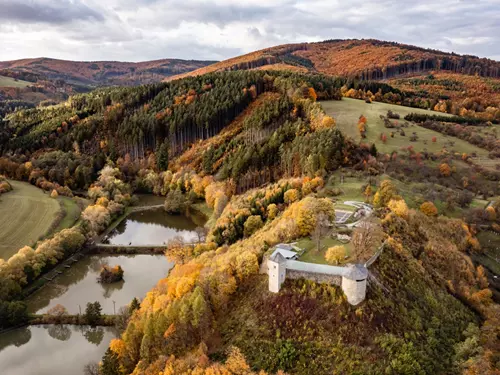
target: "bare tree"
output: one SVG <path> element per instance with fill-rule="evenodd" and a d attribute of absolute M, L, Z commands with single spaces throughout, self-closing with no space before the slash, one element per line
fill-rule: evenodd
<path fill-rule="evenodd" d="M 124 306 L 119 309 L 118 313 L 115 317 L 115 327 L 121 332 L 122 332 L 126 329 L 130 316 L 130 312 L 128 306 Z"/>
<path fill-rule="evenodd" d="M 354 257 L 356 261 L 360 261 L 364 257 L 371 254 L 370 253 L 376 246 L 380 244 L 383 234 L 380 228 L 376 223 L 371 220 L 364 220 L 358 225 L 354 231 L 352 238 L 353 252 Z"/>
<path fill-rule="evenodd" d="M 328 219 L 327 215 L 322 212 L 320 212 L 317 216 L 316 224 L 314 230 L 312 234 L 312 238 L 313 240 L 316 244 L 316 249 L 318 252 L 320 251 L 321 241 L 323 237 L 327 234 L 330 228 L 330 223 Z"/>
<path fill-rule="evenodd" d="M 202 226 L 195 227 L 196 239 L 198 243 L 204 243 L 208 234 L 208 229 Z"/>
<path fill-rule="evenodd" d="M 84 367 L 84 374 L 87 375 L 98 375 L 100 374 L 98 362 L 88 362 Z"/>

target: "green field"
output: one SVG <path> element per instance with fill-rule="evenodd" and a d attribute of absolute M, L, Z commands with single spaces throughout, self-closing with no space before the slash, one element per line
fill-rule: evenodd
<path fill-rule="evenodd" d="M 15 181 L 9 181 L 14 189 L 11 192 L 4 194 L 0 197 L 0 258 L 7 259 L 25 245 L 33 245 L 39 238 L 47 233 L 60 210 L 60 206 L 57 200 L 50 198 L 49 194 L 27 183 Z"/>
<path fill-rule="evenodd" d="M 28 86 L 33 85 L 33 83 L 25 81 L 20 80 L 16 80 L 10 77 L 2 76 L 0 74 L 0 87 L 6 87 L 23 88 Z"/>
<path fill-rule="evenodd" d="M 350 243 L 345 244 L 336 239 L 329 237 L 325 237 L 321 242 L 321 246 L 320 251 L 317 251 L 315 242 L 311 238 L 307 237 L 299 240 L 296 245 L 300 248 L 306 250 L 303 254 L 299 259 L 300 261 L 321 264 L 327 264 L 325 257 L 326 250 L 330 247 L 343 245 L 345 247 L 347 256 L 350 256 L 352 249 L 352 244 Z"/>
<path fill-rule="evenodd" d="M 63 196 L 59 196 L 57 199 L 61 207 L 64 211 L 64 216 L 57 226 L 53 231 L 53 233 L 59 232 L 60 230 L 71 227 L 77 222 L 80 217 L 81 210 L 78 204 L 76 203 L 75 198 L 72 198 Z"/>
<path fill-rule="evenodd" d="M 400 151 L 401 147 L 407 147 L 412 145 L 415 151 L 423 151 L 436 152 L 441 151 L 444 147 L 449 151 L 471 154 L 475 152 L 478 156 L 486 158 L 489 152 L 457 138 L 444 135 L 438 132 L 426 129 L 410 121 L 408 127 L 404 128 L 405 136 L 401 136 L 394 128 L 386 128 L 380 116 L 386 116 L 388 109 L 402 116 L 398 121 L 400 125 L 406 122 L 403 117 L 412 112 L 417 113 L 447 115 L 443 113 L 439 113 L 421 109 L 376 102 L 369 104 L 363 101 L 344 97 L 341 101 L 322 101 L 321 105 L 327 114 L 335 118 L 338 127 L 343 133 L 357 141 L 361 140 L 357 125 L 359 117 L 363 114 L 367 119 L 367 128 L 366 137 L 362 142 L 369 143 L 375 143 L 379 152 L 388 153 L 395 151 Z M 419 139 L 415 142 L 411 142 L 410 137 L 414 131 Z M 388 137 L 385 144 L 379 139 L 382 132 Z M 395 132 L 394 138 L 390 137 L 391 132 Z M 437 137 L 437 142 L 432 142 L 433 137 Z M 454 145 L 449 144 L 454 141 Z"/>

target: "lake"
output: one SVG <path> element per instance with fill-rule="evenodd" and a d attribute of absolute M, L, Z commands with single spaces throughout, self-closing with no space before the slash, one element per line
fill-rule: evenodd
<path fill-rule="evenodd" d="M 163 256 L 159 255 L 92 255 L 81 259 L 52 281 L 27 298 L 28 310 L 33 313 L 43 313 L 57 304 L 63 305 L 70 314 L 77 314 L 80 310 L 84 312 L 87 303 L 97 301 L 101 303 L 103 313 L 112 314 L 122 306 L 127 305 L 135 297 L 141 300 L 152 287 L 162 278 L 166 277 L 173 264 Z M 124 269 L 124 281 L 108 284 L 101 284 L 96 281 L 102 264 L 119 265 Z"/>
<path fill-rule="evenodd" d="M 121 221 L 118 225 L 106 238 L 103 243 L 118 245 L 124 245 L 141 246 L 166 244 L 170 240 L 177 236 L 182 237 L 186 242 L 191 242 L 196 238 L 195 227 L 205 225 L 205 220 L 204 216 L 196 212 L 189 215 L 172 215 L 168 214 L 162 209 L 156 209 L 130 213 L 123 221 Z"/>
<path fill-rule="evenodd" d="M 41 375 L 70 374 L 79 375 L 84 373 L 84 366 L 90 362 L 99 362 L 108 348 L 110 340 L 116 336 L 116 330 L 111 327 L 98 327 L 63 325 L 41 325 L 19 328 L 0 335 L 0 374 L 5 375 Z"/>

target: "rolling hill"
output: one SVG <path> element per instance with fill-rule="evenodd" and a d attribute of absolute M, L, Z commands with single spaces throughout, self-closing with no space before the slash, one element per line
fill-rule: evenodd
<path fill-rule="evenodd" d="M 177 59 L 165 59 L 135 63 L 131 62 L 103 61 L 89 62 L 61 60 L 46 58 L 26 59 L 0 62 L 0 100 L 15 100 L 22 101 L 36 105 L 45 100 L 50 104 L 64 100 L 69 96 L 78 93 L 90 91 L 96 87 L 109 86 L 132 86 L 158 82 L 169 76 L 180 74 L 203 67 L 214 62 L 210 61 L 181 60 Z"/>
<path fill-rule="evenodd" d="M 35 58 L 0 62 L 0 75 L 9 76 L 17 78 L 25 77 L 27 81 L 36 82 L 40 80 L 63 80 L 71 84 L 88 86 L 133 85 L 151 83 L 159 81 L 165 77 L 186 72 L 200 68 L 212 63 L 214 61 L 205 61 L 170 59 L 165 59 L 135 63 L 131 62 L 104 61 L 88 62 L 62 60 L 46 58 Z"/>
<path fill-rule="evenodd" d="M 190 72 L 175 76 L 169 79 L 202 74 L 219 71 L 264 68 L 279 64 L 281 69 L 297 69 L 313 71 L 330 75 L 344 76 L 363 79 L 387 79 L 409 74 L 418 74 L 435 70 L 441 70 L 450 72 L 496 78 L 500 78 L 500 62 L 475 56 L 450 53 L 397 43 L 375 40 L 330 40 L 314 43 L 306 43 L 282 45 L 257 51 L 210 65 Z"/>

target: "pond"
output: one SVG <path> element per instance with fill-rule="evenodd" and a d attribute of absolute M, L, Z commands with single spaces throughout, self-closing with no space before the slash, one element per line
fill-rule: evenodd
<path fill-rule="evenodd" d="M 177 236 L 181 236 L 186 242 L 191 242 L 196 238 L 195 228 L 204 225 L 205 219 L 203 215 L 195 212 L 188 215 L 172 215 L 168 214 L 162 209 L 155 209 L 131 213 L 107 236 L 103 243 L 118 245 L 124 245 L 141 246 L 166 244 L 169 240 Z"/>
<path fill-rule="evenodd" d="M 103 313 L 112 314 L 122 306 L 128 305 L 134 297 L 142 300 L 146 294 L 160 279 L 165 277 L 173 266 L 163 255 L 122 255 L 118 256 L 98 255 L 93 255 L 84 258 L 73 265 L 62 274 L 30 296 L 26 301 L 28 305 L 28 310 L 33 313 L 43 313 L 58 304 L 63 305 L 71 315 L 84 311 L 87 303 L 97 301 L 101 303 Z M 108 284 L 100 284 L 97 280 L 102 264 L 119 265 L 124 269 L 124 281 Z"/>
<path fill-rule="evenodd" d="M 98 327 L 63 325 L 44 325 L 19 328 L 0 335 L 0 372 L 4 375 L 23 375 L 84 374 L 84 366 L 90 362 L 99 362 L 108 348 L 110 340 L 116 336 L 116 330 L 111 327 Z"/>

